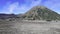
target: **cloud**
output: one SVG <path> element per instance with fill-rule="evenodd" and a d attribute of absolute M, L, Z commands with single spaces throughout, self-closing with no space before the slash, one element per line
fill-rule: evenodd
<path fill-rule="evenodd" d="M 18 8 L 18 3 L 17 2 L 12 4 L 8 7 L 9 12 L 12 13 L 13 13 L 14 10 Z"/>
<path fill-rule="evenodd" d="M 33 7 L 34 6 L 38 5 L 40 2 L 40 0 L 26 0 L 24 4 L 20 5 L 18 5 L 22 3 L 16 2 L 12 3 L 12 4 L 9 2 L 3 7 L 2 12 L 1 11 L 0 13 L 3 13 L 3 12 L 6 13 L 13 13 L 17 14 L 26 12 L 27 11 Z M 21 1 L 20 0 L 20 2 L 21 2 Z"/>
<path fill-rule="evenodd" d="M 4 7 L 0 13 L 6 13 L 10 14 L 13 13 L 17 14 L 26 12 L 29 8 L 25 5 L 19 6 L 19 3 L 17 2 L 10 4 L 9 2 L 8 5 L 4 6 Z"/>
<path fill-rule="evenodd" d="M 16 13 L 14 14 L 24 13 L 31 9 L 33 7 L 37 5 L 43 5 L 59 13 L 60 9 L 60 0 L 10 0 L 12 1 L 7 1 L 5 5 L 4 5 L 2 9 L 0 7 L 0 13 Z M 5 2 L 5 1 L 4 0 L 4 2 Z"/>
<path fill-rule="evenodd" d="M 11 14 L 9 13 L 14 13 L 14 10 L 18 8 L 19 4 L 18 6 L 18 2 L 12 3 L 11 5 L 8 1 L 8 5 L 7 3 L 3 8 L 0 13 L 6 13 Z"/>

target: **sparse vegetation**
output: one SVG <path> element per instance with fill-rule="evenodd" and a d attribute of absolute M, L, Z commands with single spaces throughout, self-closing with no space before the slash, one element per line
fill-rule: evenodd
<path fill-rule="evenodd" d="M 41 20 L 48 20 L 46 19 L 55 20 L 60 20 L 60 15 L 57 13 L 45 7 L 41 6 L 35 6 L 37 7 L 33 7 L 30 11 L 26 12 L 23 16 L 24 18 L 23 19 L 27 18 L 25 19 L 32 18 L 34 19 L 32 20 L 38 20 L 36 19 Z M 43 7 L 43 8 L 42 9 L 42 7 Z"/>
<path fill-rule="evenodd" d="M 51 20 L 47 19 L 49 20 L 45 20 L 48 21 L 53 21 Z"/>

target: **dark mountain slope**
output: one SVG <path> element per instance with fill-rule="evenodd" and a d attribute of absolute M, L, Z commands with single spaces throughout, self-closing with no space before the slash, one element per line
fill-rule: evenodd
<path fill-rule="evenodd" d="M 12 18 L 16 18 L 17 16 L 13 14 L 0 14 L 0 19 L 7 19 Z"/>

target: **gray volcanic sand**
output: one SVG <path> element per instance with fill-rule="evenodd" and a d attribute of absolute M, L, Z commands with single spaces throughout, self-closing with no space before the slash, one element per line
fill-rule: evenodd
<path fill-rule="evenodd" d="M 0 21 L 0 34 L 60 34 L 60 21 L 56 22 L 54 21 L 50 22 L 46 22 L 34 21 L 24 21 L 20 20 L 18 21 Z"/>

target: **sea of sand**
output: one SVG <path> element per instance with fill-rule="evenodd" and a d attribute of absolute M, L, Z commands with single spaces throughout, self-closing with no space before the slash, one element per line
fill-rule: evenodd
<path fill-rule="evenodd" d="M 21 20 L 9 21 L 3 20 L 1 21 L 0 19 L 0 34 L 60 34 L 60 21 L 50 21 L 38 20 Z"/>

